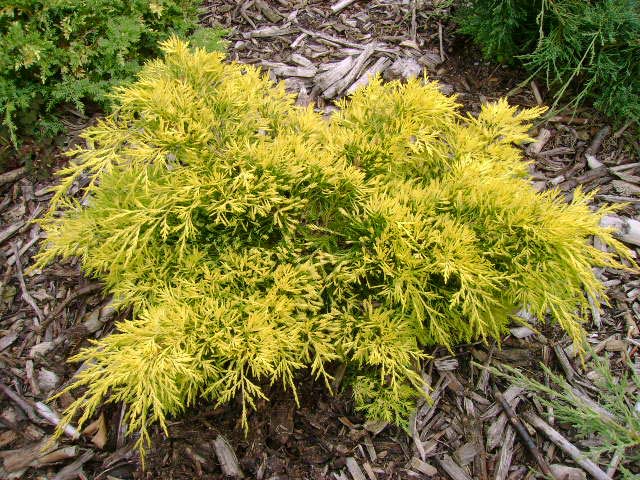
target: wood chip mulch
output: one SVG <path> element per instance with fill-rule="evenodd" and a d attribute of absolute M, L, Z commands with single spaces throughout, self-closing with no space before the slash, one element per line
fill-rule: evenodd
<path fill-rule="evenodd" d="M 234 403 L 215 409 L 205 403 L 171 422 L 169 439 L 157 429 L 143 469 L 122 424 L 123 406 L 109 406 L 81 433 L 70 427 L 56 443 L 42 449 L 72 394 L 47 400 L 69 382 L 78 366 L 65 361 L 90 339 L 108 335 L 127 313 L 116 314 L 100 292 L 100 284 L 82 275 L 77 262 L 56 263 L 40 271 L 29 270 L 44 234 L 32 221 L 46 211 L 52 179 L 36 180 L 22 167 L 0 174 L 0 478 L 67 479 L 160 479 L 223 478 L 363 480 L 440 478 L 513 480 L 534 477 L 549 467 L 556 478 L 584 478 L 585 466 L 566 452 L 567 445 L 585 452 L 590 439 L 577 439 L 569 426 L 554 424 L 553 415 L 524 390 L 493 376 L 480 366 L 508 364 L 540 377 L 540 362 L 561 373 L 586 396 L 594 390 L 592 368 L 575 357 L 569 339 L 557 329 L 538 324 L 539 333 L 516 324 L 500 345 L 475 344 L 458 346 L 454 352 L 436 349 L 422 371 L 432 388 L 429 402 L 420 402 L 408 433 L 383 423 L 371 423 L 354 414 L 348 390 L 332 397 L 322 385 L 301 379 L 300 407 L 284 392 L 273 388 L 270 402 L 261 402 L 249 417 L 250 431 L 246 437 L 238 424 L 239 408 Z M 325 1 L 209 0 L 202 18 L 204 24 L 221 25 L 231 29 L 229 51 L 233 60 L 262 65 L 276 80 L 284 80 L 301 104 L 313 103 L 330 111 L 332 101 L 364 83 L 375 71 L 390 79 L 426 74 L 438 80 L 446 93 L 456 93 L 468 112 L 477 112 L 481 104 L 511 92 L 510 102 L 527 107 L 545 101 L 545 90 L 534 83 L 516 88 L 525 75 L 485 62 L 474 48 L 452 34 L 454 28 L 439 1 Z M 532 165 L 532 183 L 539 190 L 557 187 L 570 198 L 575 188 L 598 189 L 596 203 L 625 203 L 616 216 L 607 219 L 638 256 L 640 241 L 640 144 L 630 125 L 613 129 L 588 109 L 572 115 L 558 115 L 535 129 L 536 142 L 524 150 Z M 594 352 L 607 354 L 617 372 L 631 359 L 640 372 L 640 279 L 634 274 L 604 269 L 597 272 L 609 289 L 610 307 L 593 298 L 592 316 L 586 325 Z M 597 479 L 601 472 L 614 479 L 620 459 L 602 457 L 589 474 Z M 550 428 L 556 429 L 564 442 L 550 440 Z"/>

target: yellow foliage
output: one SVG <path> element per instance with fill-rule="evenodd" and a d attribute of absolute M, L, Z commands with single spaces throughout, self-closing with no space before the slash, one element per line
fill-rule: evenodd
<path fill-rule="evenodd" d="M 105 401 L 125 401 L 130 432 L 140 432 L 139 447 L 149 442 L 148 425 L 156 421 L 166 430 L 166 420 L 203 397 L 217 404 L 241 397 L 245 427 L 247 411 L 263 395 L 263 383 L 279 382 L 295 394 L 297 374 L 307 368 L 329 385 L 328 363 L 344 361 L 354 370 L 353 389 L 358 408 L 370 415 L 403 424 L 424 386 L 416 367 L 425 356 L 423 346 L 499 338 L 520 307 L 560 325 L 577 342 L 582 341 L 581 314 L 587 306 L 584 293 L 601 296 L 604 289 L 592 272 L 593 266 L 619 266 L 612 255 L 593 248 L 588 240 L 594 235 L 625 256 L 625 249 L 598 222 L 604 211 L 590 211 L 589 197 L 577 192 L 569 205 L 555 192 L 537 194 L 530 186 L 517 144 L 528 140 L 526 123 L 541 113 L 540 109 L 518 111 L 502 100 L 485 106 L 478 117 L 461 117 L 454 97 L 443 96 L 432 82 L 417 80 L 384 84 L 378 79 L 339 104 L 340 110 L 327 122 L 311 108 L 296 108 L 292 98 L 250 66 L 224 62 L 222 55 L 193 50 L 176 39 L 164 43 L 165 58 L 148 64 L 135 84 L 116 91 L 117 111 L 84 133 L 88 146 L 73 152 L 76 163 L 61 171 L 50 213 L 42 222 L 49 241 L 40 258 L 41 265 L 59 257 L 80 256 L 84 270 L 102 279 L 119 304 L 133 307 L 133 318 L 118 325 L 118 332 L 81 351 L 74 360 L 87 362 L 72 388 L 84 386 L 87 391 L 67 411 L 67 420 L 82 411 L 81 424 Z M 68 193 L 73 184 L 80 185 L 83 199 Z"/>

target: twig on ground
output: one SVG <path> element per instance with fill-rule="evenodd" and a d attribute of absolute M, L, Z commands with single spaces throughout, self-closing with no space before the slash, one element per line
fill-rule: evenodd
<path fill-rule="evenodd" d="M 413 43 L 416 43 L 417 37 L 417 20 L 416 16 L 417 4 L 417 0 L 412 0 L 411 3 L 411 21 L 410 38 Z"/>
<path fill-rule="evenodd" d="M 333 13 L 338 13 L 349 6 L 356 1 L 354 0 L 340 0 L 334 4 L 330 7 Z"/>
<path fill-rule="evenodd" d="M 82 296 L 90 294 L 100 290 L 104 285 L 100 283 L 92 283 L 80 288 L 72 293 L 59 304 L 56 308 L 46 319 L 42 321 L 38 328 L 38 332 L 42 334 L 46 329 L 57 316 L 61 314 L 64 309 L 73 301 Z"/>
<path fill-rule="evenodd" d="M 611 478 L 603 471 L 581 451 L 562 436 L 561 434 L 532 412 L 525 412 L 523 415 L 524 419 L 538 430 L 542 432 L 545 436 L 563 450 L 568 455 L 584 470 L 597 480 L 611 480 Z"/>
<path fill-rule="evenodd" d="M 564 350 L 561 345 L 557 344 L 552 347 L 560 364 L 565 374 L 567 380 L 570 384 L 575 377 L 576 373 L 567 356 Z"/>
<path fill-rule="evenodd" d="M 0 390 L 20 408 L 24 411 L 28 418 L 35 422 L 39 422 L 39 419 L 34 410 L 32 406 L 29 402 L 0 381 Z"/>
<path fill-rule="evenodd" d="M 35 403 L 35 407 L 39 415 L 41 416 L 53 425 L 57 427 L 61 421 L 58 415 L 46 405 L 41 402 Z M 80 433 L 76 428 L 68 424 L 64 426 L 63 431 L 67 436 L 75 440 L 80 437 Z"/>
<path fill-rule="evenodd" d="M 16 243 L 12 243 L 12 249 L 14 254 L 15 260 L 16 273 L 17 275 L 22 292 L 22 297 L 25 302 L 29 304 L 34 311 L 40 322 L 44 321 L 44 315 L 34 300 L 29 293 L 27 289 L 23 274 L 19 251 Z"/>
<path fill-rule="evenodd" d="M 511 424 L 519 435 L 525 446 L 533 456 L 538 464 L 543 474 L 553 479 L 557 478 L 553 474 L 553 473 L 549 465 L 542 455 L 540 451 L 519 418 L 499 390 L 495 389 L 494 392 L 494 396 L 499 402 L 507 416 Z"/>
<path fill-rule="evenodd" d="M 606 472 L 606 475 L 612 478 L 615 474 L 623 458 L 621 452 L 617 451 L 612 458 Z"/>
<path fill-rule="evenodd" d="M 443 27 L 441 22 L 439 20 L 438 25 L 439 46 L 439 48 L 440 58 L 443 63 L 445 60 L 444 46 L 443 35 Z"/>

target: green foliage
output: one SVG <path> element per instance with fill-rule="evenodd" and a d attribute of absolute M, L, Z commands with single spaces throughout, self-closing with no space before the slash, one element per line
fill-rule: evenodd
<path fill-rule="evenodd" d="M 594 440 L 596 444 L 590 448 L 589 454 L 594 460 L 603 454 L 619 454 L 623 460 L 620 469 L 623 479 L 637 479 L 637 470 L 634 474 L 627 467 L 640 466 L 640 377 L 632 364 L 619 376 L 613 375 L 608 358 L 596 356 L 591 366 L 597 375 L 595 395 L 594 399 L 570 385 L 563 376 L 555 374 L 545 365 L 540 366 L 549 376 L 552 385 L 545 385 L 516 369 L 503 365 L 505 372 L 492 371 L 533 392 L 541 395 L 536 398 L 544 405 L 552 408 L 555 416 L 559 422 L 571 425 L 577 433 L 578 438 Z"/>
<path fill-rule="evenodd" d="M 18 137 L 48 137 L 61 131 L 64 127 L 55 114 L 55 107 L 64 103 L 81 110 L 88 101 L 104 107 L 109 103 L 107 95 L 111 87 L 132 80 L 146 59 L 159 54 L 158 42 L 174 32 L 183 36 L 196 28 L 198 0 L 158 0 L 150 2 L 145 0 L 11 0 L 0 7 L 0 114 L 1 121 L 0 136 L 7 142 L 18 143 Z M 220 31 L 210 30 L 209 34 L 197 31 L 198 45 L 220 48 L 219 38 Z"/>
<path fill-rule="evenodd" d="M 574 86 L 576 93 L 569 105 L 578 105 L 584 100 L 592 101 L 595 107 L 609 116 L 622 120 L 640 121 L 640 10 L 640 3 L 636 0 L 473 0 L 468 8 L 459 15 L 460 31 L 473 37 L 487 56 L 503 62 L 519 61 L 534 74 L 544 76 L 549 86 L 553 89 L 556 103 L 560 100 L 569 86 Z"/>
<path fill-rule="evenodd" d="M 223 55 L 190 49 L 176 38 L 164 43 L 165 59 L 149 62 L 133 85 L 117 90 L 115 112 L 84 133 L 88 146 L 75 151 L 75 163 L 62 170 L 48 216 L 40 222 L 49 239 L 38 265 L 63 257 L 79 256 L 85 271 L 102 279 L 118 304 L 133 307 L 133 319 L 119 324 L 119 332 L 99 341 L 74 358 L 87 364 L 73 385 L 87 390 L 67 411 L 67 420 L 82 410 L 81 424 L 106 400 L 127 402 L 127 425 L 141 433 L 139 445 L 146 443 L 150 421 L 166 427 L 166 419 L 203 397 L 219 404 L 240 396 L 246 427 L 246 410 L 264 395 L 261 384 L 278 382 L 295 393 L 296 373 L 306 369 L 329 384 L 328 363 L 344 361 L 354 373 L 356 406 L 370 416 L 404 423 L 414 399 L 425 391 L 418 368 L 425 346 L 499 337 L 521 306 L 560 325 L 578 342 L 583 338 L 579 313 L 588 306 L 583 291 L 597 297 L 604 292 L 591 267 L 617 264 L 612 255 L 593 248 L 587 240 L 594 234 L 623 254 L 626 250 L 598 223 L 605 210 L 590 212 L 589 197 L 577 192 L 571 205 L 563 202 L 558 192 L 536 193 L 529 184 L 519 148 L 513 144 L 528 141 L 526 122 L 541 114 L 541 109 L 518 111 L 503 101 L 485 106 L 478 118 L 460 116 L 454 99 L 442 95 L 434 82 L 382 83 L 378 78 L 343 103 L 328 123 L 311 108 L 296 108 L 293 98 L 250 66 L 223 62 Z M 84 193 L 81 199 L 68 193 L 74 184 Z"/>

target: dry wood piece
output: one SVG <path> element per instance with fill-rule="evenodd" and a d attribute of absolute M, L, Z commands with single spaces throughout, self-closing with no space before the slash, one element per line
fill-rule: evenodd
<path fill-rule="evenodd" d="M 527 430 L 515 413 L 503 395 L 496 389 L 493 394 L 504 410 L 508 417 L 511 424 L 515 429 L 522 440 L 526 448 L 529 450 L 536 460 L 543 474 L 553 479 L 555 479 L 549 465 L 539 450 L 530 436 Z"/>
<path fill-rule="evenodd" d="M 504 432 L 508 422 L 509 421 L 506 413 L 502 412 L 487 429 L 487 436 L 486 447 L 488 451 L 493 450 L 499 446 L 502 441 Z M 521 397 L 517 395 L 509 404 L 514 411 L 521 399 Z"/>
<path fill-rule="evenodd" d="M 38 422 L 39 420 L 33 408 L 30 403 L 4 384 L 5 383 L 0 382 L 0 390 L 9 398 L 21 409 L 27 414 L 28 418 L 33 421 Z"/>
<path fill-rule="evenodd" d="M 19 252 L 16 243 L 12 244 L 12 249 L 15 257 L 15 261 L 16 271 L 21 289 L 22 293 L 22 297 L 25 302 L 30 305 L 36 314 L 36 315 L 41 323 L 45 317 L 42 312 L 35 302 L 35 301 L 29 293 L 23 276 L 22 269 Z"/>
<path fill-rule="evenodd" d="M 244 478 L 244 475 L 239 466 L 237 458 L 233 450 L 226 439 L 222 435 L 218 435 L 214 442 L 214 449 L 220 463 L 221 468 L 224 475 L 237 478 Z"/>
<path fill-rule="evenodd" d="M 346 457 L 346 465 L 353 480 L 366 480 L 366 478 L 360 467 L 354 457 Z"/>
<path fill-rule="evenodd" d="M 7 227 L 0 232 L 0 244 L 7 240 L 13 236 L 25 225 L 26 221 L 19 221 L 12 224 Z"/>
<path fill-rule="evenodd" d="M 552 133 L 549 129 L 541 128 L 539 133 L 535 140 L 535 142 L 529 145 L 527 149 L 527 153 L 531 155 L 535 155 L 540 154 L 543 148 L 550 139 L 552 135 Z"/>
<path fill-rule="evenodd" d="M 282 15 L 272 8 L 263 0 L 254 0 L 254 5 L 259 9 L 263 16 L 271 22 L 276 23 L 282 19 Z"/>
<path fill-rule="evenodd" d="M 437 473 L 437 469 L 431 465 L 423 461 L 416 457 L 413 457 L 410 464 L 412 469 L 413 469 L 428 476 L 435 476 Z"/>
<path fill-rule="evenodd" d="M 367 85 L 372 77 L 383 72 L 390 62 L 388 58 L 384 57 L 380 57 L 376 62 L 363 73 L 362 76 L 349 87 L 346 92 L 349 95 L 355 92 L 359 88 Z"/>
<path fill-rule="evenodd" d="M 495 480 L 506 480 L 512 460 L 513 454 L 513 447 L 516 433 L 514 429 L 509 426 L 506 430 L 503 441 L 498 460 L 498 464 L 496 469 Z"/>
<path fill-rule="evenodd" d="M 276 75 L 282 77 L 292 77 L 313 78 L 317 72 L 317 68 L 313 65 L 305 67 L 287 65 L 283 63 L 263 61 L 262 65 L 272 71 Z"/>
<path fill-rule="evenodd" d="M 54 443 L 46 449 L 48 438 L 40 442 L 29 445 L 19 449 L 0 452 L 3 459 L 3 468 L 8 472 L 15 472 L 23 470 L 32 465 L 38 465 L 38 459 L 47 455 L 56 449 L 58 444 Z"/>
<path fill-rule="evenodd" d="M 611 215 L 606 215 L 601 222 L 601 226 L 606 227 L 611 227 L 617 230 L 616 235 L 621 241 L 632 244 L 633 245 L 640 246 L 640 222 L 634 219 Z"/>
<path fill-rule="evenodd" d="M 373 44 L 368 44 L 356 59 L 348 73 L 344 77 L 333 84 L 333 85 L 323 92 L 323 96 L 326 98 L 331 98 L 341 93 L 352 84 L 369 58 L 373 54 L 374 48 Z"/>
<path fill-rule="evenodd" d="M 454 480 L 472 480 L 468 473 L 453 460 L 450 456 L 445 454 L 441 458 L 435 457 L 436 463 Z"/>
<path fill-rule="evenodd" d="M 38 329 L 39 332 L 44 332 L 48 326 L 57 316 L 61 314 L 68 305 L 73 301 L 82 296 L 98 292 L 104 285 L 100 283 L 92 283 L 80 288 L 65 298 L 65 300 L 59 304 L 53 312 L 43 321 L 41 323 Z"/>
<path fill-rule="evenodd" d="M 562 368 L 565 373 L 566 378 L 568 382 L 572 382 L 576 374 L 576 373 L 568 358 L 566 353 L 561 345 L 557 344 L 552 347 L 560 364 Z"/>
<path fill-rule="evenodd" d="M 346 8 L 355 2 L 357 0 L 340 0 L 334 4 L 330 7 L 333 13 L 337 13 Z"/>
<path fill-rule="evenodd" d="M 327 71 L 319 74 L 316 76 L 315 81 L 318 88 L 323 92 L 329 89 L 333 85 L 345 77 L 350 71 L 353 65 L 354 61 L 353 57 L 345 57 L 344 59 L 338 62 L 330 64 L 326 64 L 320 67 L 327 67 Z"/>
<path fill-rule="evenodd" d="M 556 464 L 550 466 L 556 477 L 565 480 L 586 480 L 586 476 L 585 472 L 579 469 L 572 467 Z"/>
<path fill-rule="evenodd" d="M 57 463 L 70 458 L 75 458 L 78 454 L 78 446 L 68 446 L 63 448 L 53 451 L 42 456 L 37 459 L 37 464 L 46 464 Z"/>
<path fill-rule="evenodd" d="M 586 154 L 589 154 L 593 156 L 597 155 L 605 138 L 610 132 L 611 128 L 607 125 L 598 131 L 594 137 L 591 144 L 587 150 Z"/>
<path fill-rule="evenodd" d="M 95 452 L 87 451 L 79 458 L 59 471 L 53 478 L 52 480 L 71 480 L 79 477 L 82 478 L 82 466 L 87 462 L 93 458 Z"/>
<path fill-rule="evenodd" d="M 247 38 L 266 38 L 287 35 L 295 31 L 291 28 L 289 24 L 285 24 L 284 26 L 268 26 L 257 29 L 247 33 L 245 36 Z"/>
<path fill-rule="evenodd" d="M 494 418 L 499 415 L 503 408 L 499 401 L 495 401 L 481 416 L 481 420 L 486 421 Z M 510 385 L 505 392 L 501 394 L 505 400 L 510 403 L 518 396 L 520 396 L 524 391 L 524 389 L 520 387 L 515 385 Z"/>
<path fill-rule="evenodd" d="M 373 469 L 369 463 L 368 462 L 364 462 L 363 467 L 368 476 L 370 480 L 377 480 L 377 477 Z"/>
<path fill-rule="evenodd" d="M 59 425 L 61 421 L 58 415 L 53 411 L 46 405 L 41 402 L 36 402 L 35 407 L 39 415 L 55 426 Z M 73 439 L 76 439 L 80 437 L 80 434 L 76 428 L 68 424 L 64 426 L 63 430 L 66 435 Z"/>
<path fill-rule="evenodd" d="M 535 414 L 531 412 L 525 412 L 523 416 L 527 422 L 543 433 L 545 436 L 559 447 L 568 455 L 583 469 L 597 480 L 611 480 L 611 478 L 603 471 L 581 451 L 567 440 L 563 436 Z"/>
<path fill-rule="evenodd" d="M 10 171 L 0 174 L 0 186 L 7 184 L 13 183 L 22 177 L 26 174 L 26 167 L 21 167 Z"/>

